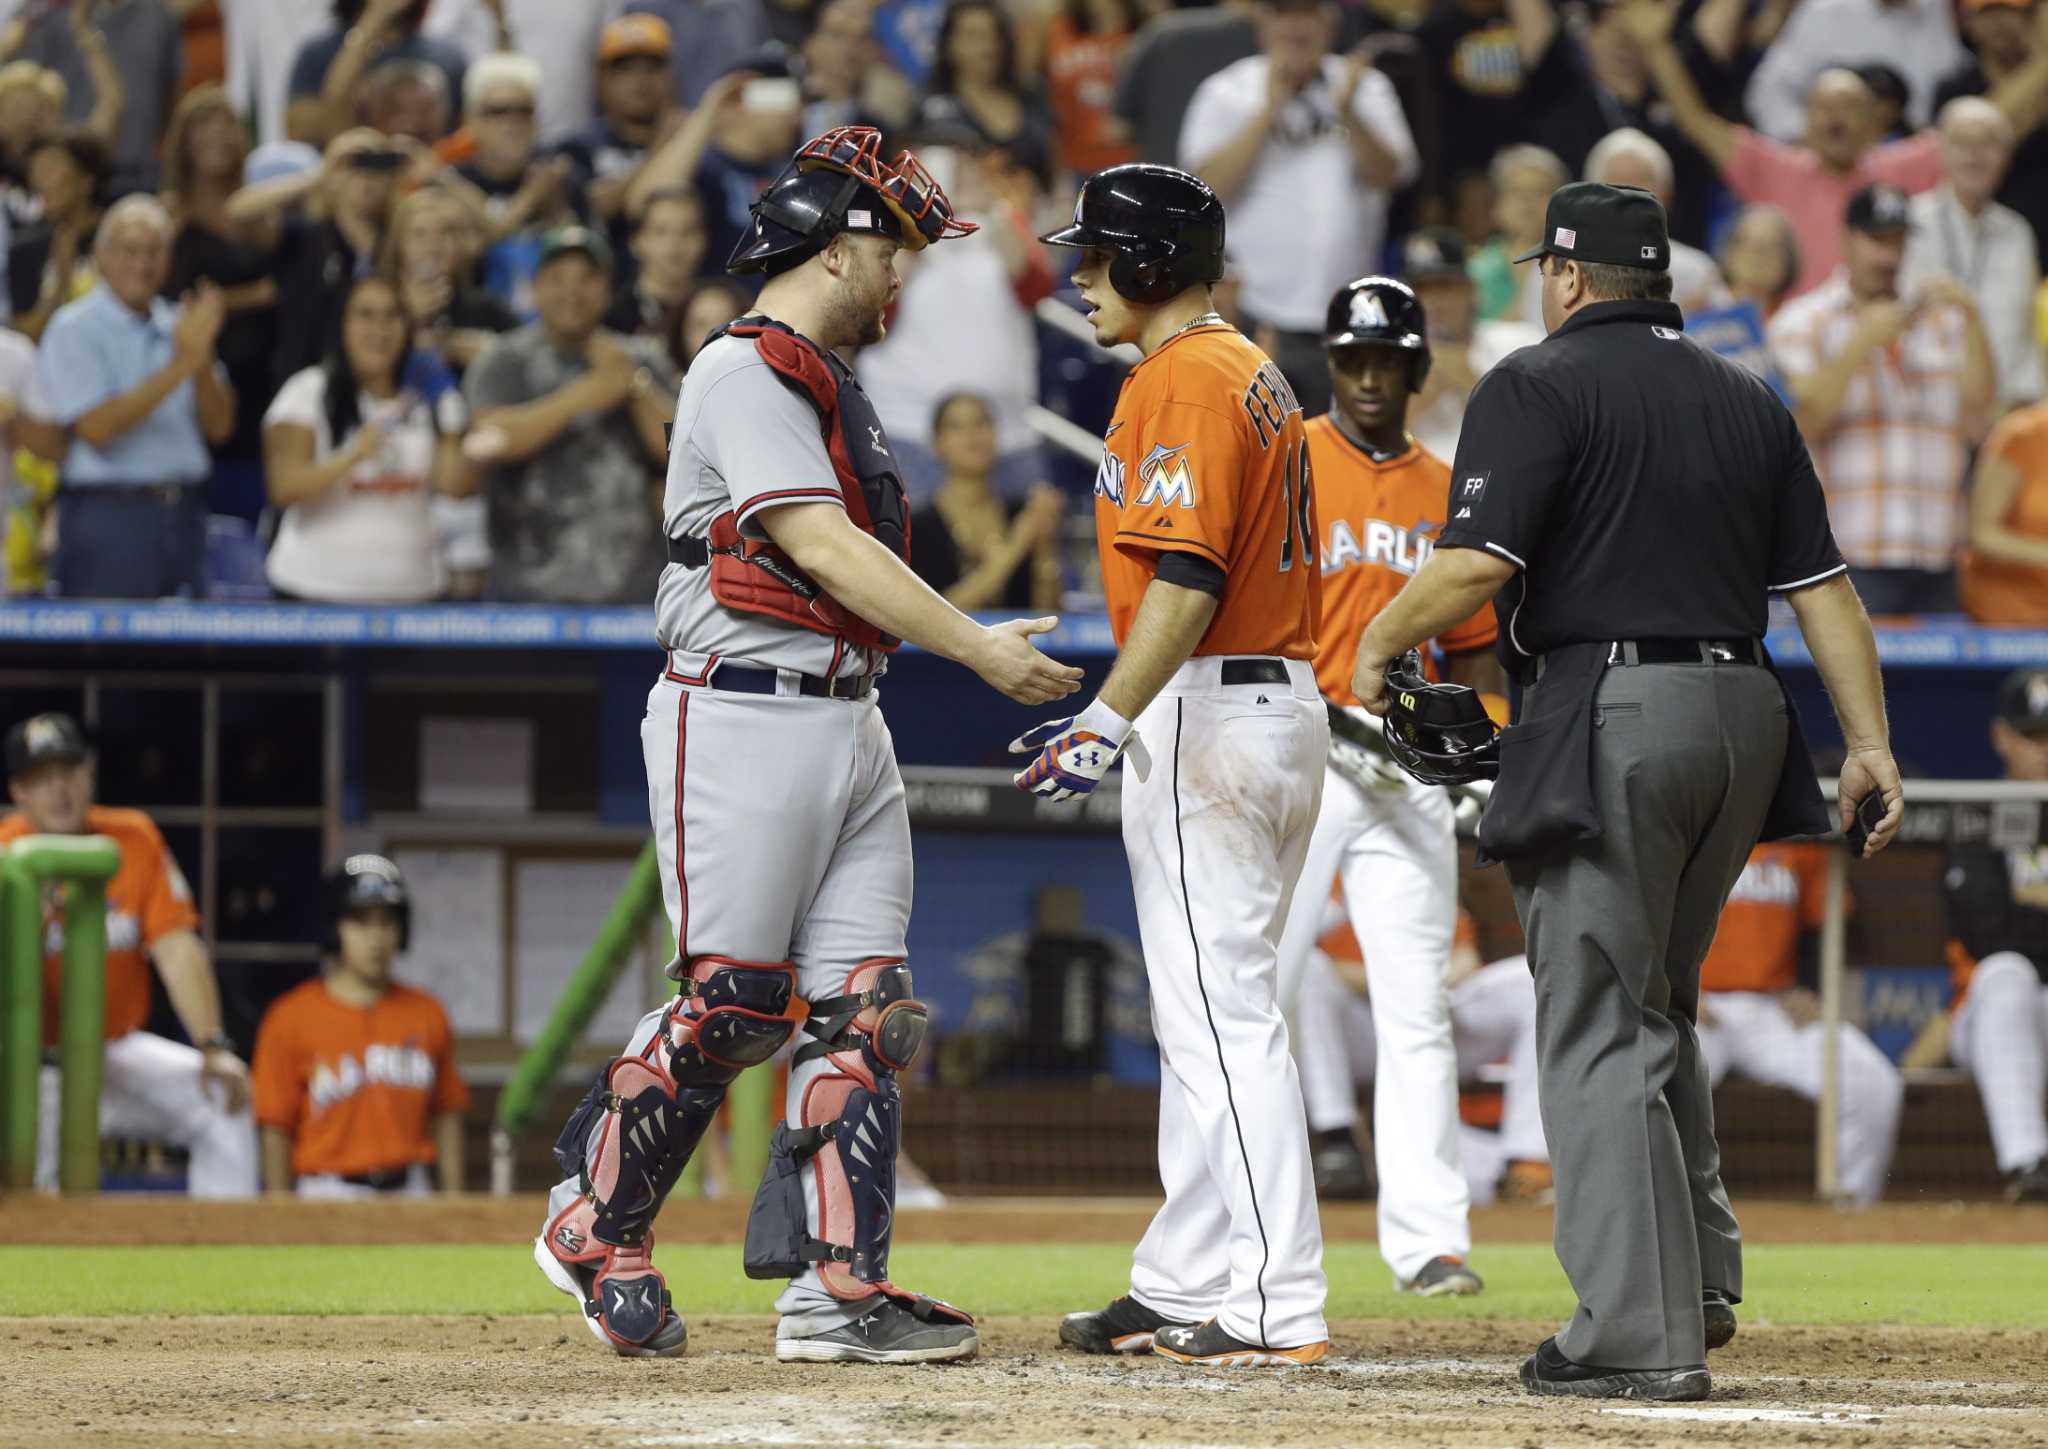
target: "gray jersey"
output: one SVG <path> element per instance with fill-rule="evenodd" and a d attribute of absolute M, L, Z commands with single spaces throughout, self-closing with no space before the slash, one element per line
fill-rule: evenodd
<path fill-rule="evenodd" d="M 664 529 L 669 537 L 706 537 L 716 516 L 734 511 L 743 536 L 765 538 L 755 516 L 762 509 L 797 502 L 827 502 L 844 507 L 840 484 L 825 446 L 818 412 L 760 357 L 753 339 L 724 336 L 706 345 L 690 366 L 679 396 L 663 508 Z M 712 598 L 709 570 L 670 564 L 661 576 L 656 603 L 658 637 L 685 675 L 699 676 L 712 657 L 820 675 L 858 673 L 870 667 L 864 652 L 829 636 L 724 607 Z"/>

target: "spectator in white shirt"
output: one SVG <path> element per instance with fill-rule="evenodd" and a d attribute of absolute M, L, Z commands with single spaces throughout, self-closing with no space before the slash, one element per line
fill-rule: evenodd
<path fill-rule="evenodd" d="M 1912 222 L 1901 277 L 1901 294 L 1913 298 L 1928 277 L 1941 273 L 1959 280 L 1977 301 L 1999 369 L 1999 401 L 2008 408 L 2038 400 L 2044 392 L 2042 357 L 2033 330 L 2033 305 L 2041 274 L 2033 230 L 2018 213 L 1992 199 L 2002 184 L 2015 144 L 2012 125 L 1994 105 L 1979 97 L 1958 97 L 1943 108 L 1939 120 L 1943 181 L 1936 189 L 1913 198 L 1908 207 Z"/>
<path fill-rule="evenodd" d="M 1807 124 L 1807 93 L 1814 80 L 1825 70 L 1881 62 L 1899 71 L 1909 87 L 1908 121 L 1914 129 L 1928 124 L 1937 85 L 1969 58 L 1959 39 L 1950 0 L 1804 0 L 1792 12 L 1753 75 L 1747 93 L 1747 109 L 1759 132 L 1788 143 L 1802 140 Z"/>
<path fill-rule="evenodd" d="M 541 67 L 539 137 L 545 147 L 563 141 L 588 127 L 596 118 L 596 77 L 599 34 L 607 23 L 624 13 L 625 0 L 433 0 L 421 33 L 454 42 L 473 62 L 495 52 L 516 52 L 532 57 Z"/>
<path fill-rule="evenodd" d="M 1410 235 L 1401 249 L 1401 275 L 1423 303 L 1433 363 L 1409 410 L 1409 431 L 1417 442 L 1447 463 L 1454 459 L 1468 400 L 1480 377 L 1511 352 L 1543 341 L 1543 328 L 1518 321 L 1478 319 L 1477 288 L 1467 269 L 1467 249 L 1459 232 L 1447 227 L 1425 227 Z"/>
<path fill-rule="evenodd" d="M 283 385 L 265 417 L 265 449 L 270 499 L 284 511 L 266 569 L 272 587 L 285 597 L 344 604 L 405 604 L 433 599 L 442 591 L 443 573 L 432 512 L 433 495 L 473 491 L 475 478 L 461 457 L 462 395 L 452 387 L 443 394 L 440 415 L 401 381 L 411 345 L 410 328 L 395 284 L 374 275 L 354 281 L 344 301 L 339 350 L 325 362 L 295 375 Z"/>
<path fill-rule="evenodd" d="M 328 30 L 333 14 L 329 0 L 220 0 L 224 26 L 226 78 L 224 84 L 239 111 L 251 121 L 258 144 L 287 140 L 286 120 L 293 60 L 305 43 Z"/>
<path fill-rule="evenodd" d="M 1337 287 L 1376 268 L 1384 245 L 1389 195 L 1415 178 L 1419 169 L 1416 147 L 1391 81 L 1358 52 L 1344 58 L 1332 53 L 1339 23 L 1335 6 L 1312 0 L 1265 0 L 1257 12 L 1261 54 L 1233 63 L 1201 83 L 1189 104 L 1180 139 L 1180 163 L 1209 181 L 1230 209 L 1231 250 L 1243 275 L 1242 307 L 1261 343 L 1283 369 L 1310 416 L 1328 409 L 1329 383 L 1321 336 L 1327 300 Z"/>
<path fill-rule="evenodd" d="M 1607 133 L 1588 153 L 1583 180 L 1611 185 L 1634 187 L 1650 191 L 1669 209 L 1673 200 L 1675 174 L 1670 153 L 1650 135 L 1630 126 Z M 1671 301 L 1687 314 L 1721 305 L 1729 299 L 1719 268 L 1710 255 L 1674 238 L 1670 242 L 1670 273 L 1673 285 Z"/>

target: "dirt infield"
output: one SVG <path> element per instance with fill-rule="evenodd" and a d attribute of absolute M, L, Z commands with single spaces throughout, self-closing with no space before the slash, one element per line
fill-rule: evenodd
<path fill-rule="evenodd" d="M 341 1202 L 196 1203 L 179 1197 L 102 1197 L 61 1203 L 33 1195 L 0 1195 L 0 1244 L 45 1245 L 333 1244 L 348 1245 L 521 1242 L 530 1239 L 542 1215 L 541 1196 Z M 1748 1243 L 2040 1243 L 2048 1240 L 2048 1208 L 2017 1209 L 1993 1203 L 1890 1204 L 1864 1212 L 1844 1212 L 1801 1202 L 1745 1201 L 1736 1205 Z M 899 1218 L 900 1241 L 940 1243 L 1133 1242 L 1143 1233 L 1157 1200 L 1061 1198 L 960 1198 L 941 1211 L 904 1211 Z M 745 1200 L 699 1201 L 677 1199 L 667 1204 L 657 1226 L 665 1238 L 703 1242 L 741 1242 L 748 1204 Z M 1481 1209 L 1472 1214 L 1473 1237 L 1478 1243 L 1549 1241 L 1552 1217 L 1547 1209 L 1512 1207 Z M 1375 1232 L 1372 1208 L 1328 1203 L 1321 1208 L 1325 1234 L 1331 1241 L 1369 1241 Z"/>
<path fill-rule="evenodd" d="M 1330 1367 L 1281 1373 L 1191 1371 L 1156 1359 L 1106 1362 L 1055 1348 L 1052 1319 L 1003 1318 L 984 1323 L 984 1356 L 971 1364 L 913 1370 L 775 1365 L 770 1354 L 771 1319 L 715 1318 L 694 1323 L 689 1358 L 661 1363 L 616 1360 L 566 1318 L 0 1320 L 0 1382 L 35 1390 L 9 1394 L 0 1443 L 177 1446 L 232 1439 L 277 1447 L 378 1443 L 397 1435 L 438 1446 L 719 1445 L 944 1446 L 1248 1446 L 1429 1445 L 1447 1448 L 1623 1442 L 1646 1449 L 1802 1444 L 2015 1446 L 2048 1443 L 2047 1334 L 1761 1329 L 1714 1357 L 1715 1394 L 1707 1404 L 1655 1407 L 1529 1399 L 1518 1390 L 1513 1368 L 1541 1331 L 1533 1324 L 1340 1322 Z"/>

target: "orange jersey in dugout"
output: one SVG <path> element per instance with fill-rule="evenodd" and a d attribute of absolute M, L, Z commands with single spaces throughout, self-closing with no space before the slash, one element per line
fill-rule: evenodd
<path fill-rule="evenodd" d="M 467 1109 L 470 1095 L 453 1059 L 452 1033 L 443 1007 L 430 993 L 395 984 L 373 1005 L 361 1008 L 339 1000 L 316 978 L 287 993 L 270 1008 L 260 1028 L 252 1064 L 253 1111 L 257 1123 L 292 1136 L 291 1167 L 296 1176 L 364 1174 L 435 1161 L 434 1117 Z"/>
<path fill-rule="evenodd" d="M 1825 914 L 1826 848 L 1815 843 L 1770 843 L 1755 847 L 1722 912 L 1715 939 L 1702 967 L 1702 991 L 1774 993 L 1796 986 L 1801 933 L 1821 927 Z"/>
<path fill-rule="evenodd" d="M 1315 507 L 1300 406 L 1276 365 L 1234 328 L 1216 323 L 1179 334 L 1142 361 L 1125 379 L 1095 482 L 1097 534 L 1107 606 L 1116 642 L 1122 647 L 1162 553 L 1188 552 L 1226 570 L 1223 598 L 1195 653 L 1313 658 L 1322 587 L 1315 556 Z"/>
<path fill-rule="evenodd" d="M 1428 558 L 1448 517 L 1450 466 L 1412 440 L 1406 450 L 1382 463 L 1345 436 L 1327 414 L 1305 425 L 1319 530 L 1324 612 L 1315 667 L 1321 692 L 1341 705 L 1358 704 L 1351 682 L 1361 633 Z M 1446 653 L 1463 653 L 1490 647 L 1498 634 L 1491 601 L 1436 641 Z M 1435 660 L 1424 654 L 1428 677 L 1436 678 Z"/>
<path fill-rule="evenodd" d="M 177 931 L 195 929 L 200 921 L 187 883 L 154 822 L 140 810 L 94 806 L 87 814 L 84 833 L 112 838 L 119 848 L 120 866 L 107 887 L 105 976 L 106 990 L 105 1037 L 110 1040 L 140 1029 L 148 1020 L 151 996 L 149 950 L 154 943 Z M 53 889 L 44 896 L 44 1045 L 56 1045 L 62 981 L 63 911 L 59 891 Z M 0 847 L 35 832 L 25 813 L 18 812 L 0 821 Z"/>

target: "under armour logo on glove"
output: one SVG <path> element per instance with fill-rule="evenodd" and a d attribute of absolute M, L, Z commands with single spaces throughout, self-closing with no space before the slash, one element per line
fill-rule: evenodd
<path fill-rule="evenodd" d="M 1078 724 L 1076 716 L 1045 722 L 1015 739 L 1009 747 L 1010 753 L 1037 756 L 1012 778 L 1021 790 L 1056 803 L 1090 794 L 1114 765 L 1122 744 Z"/>

